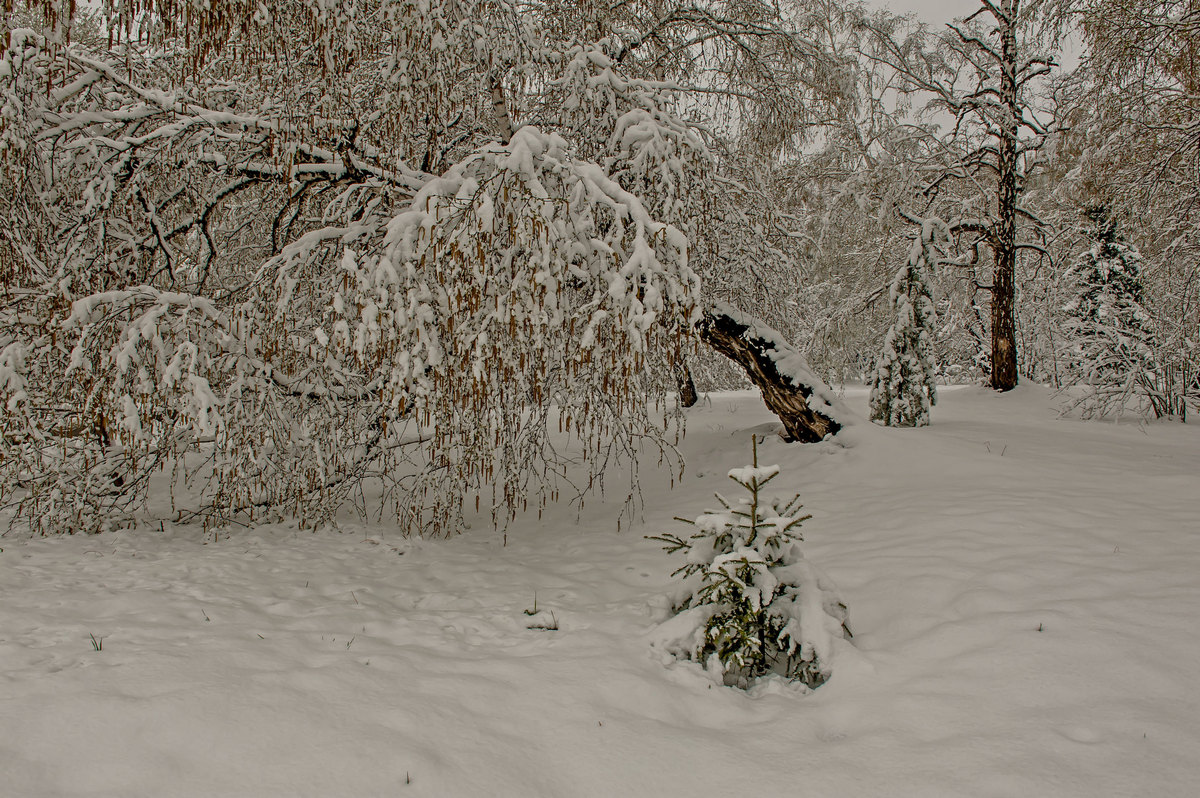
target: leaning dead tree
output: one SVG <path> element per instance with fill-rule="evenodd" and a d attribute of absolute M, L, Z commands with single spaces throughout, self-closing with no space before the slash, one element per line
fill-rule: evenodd
<path fill-rule="evenodd" d="M 807 443 L 820 441 L 840 430 L 843 424 L 837 420 L 836 401 L 825 384 L 809 370 L 803 356 L 788 344 L 780 334 L 757 320 L 723 303 L 719 303 L 705 310 L 697 328 L 701 340 L 742 367 L 751 381 L 761 391 L 767 407 L 780 418 L 784 428 L 783 436 L 785 440 Z"/>

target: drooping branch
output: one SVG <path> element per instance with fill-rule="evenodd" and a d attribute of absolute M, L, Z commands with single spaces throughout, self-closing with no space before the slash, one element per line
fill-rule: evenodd
<path fill-rule="evenodd" d="M 698 227 L 726 191 L 717 179 L 767 185 L 757 172 L 711 154 L 710 145 L 755 162 L 805 140 L 810 124 L 840 96 L 844 64 L 767 3 L 747 17 L 680 0 L 660 4 L 378 3 L 331 5 L 323 0 L 212 1 L 180 15 L 152 0 L 102 0 L 110 30 L 138 16 L 138 35 L 116 49 L 91 25 L 72 43 L 23 28 L 0 47 L 1 143 L 0 165 L 15 190 L 0 193 L 0 382 L 0 406 L 23 410 L 0 414 L 0 515 L 10 499 L 35 530 L 100 530 L 108 522 L 114 474 L 145 497 L 146 474 L 171 461 L 194 487 L 187 501 L 216 524 L 239 514 L 294 512 L 305 524 L 332 518 L 367 478 L 408 530 L 428 535 L 457 530 L 468 499 L 497 519 L 559 500 L 560 485 L 574 489 L 576 458 L 555 448 L 565 433 L 585 454 L 589 488 L 619 453 L 629 453 L 631 487 L 636 489 L 636 448 L 648 440 L 673 453 L 654 405 L 678 362 L 685 402 L 689 384 L 680 349 L 695 320 L 701 280 L 688 253 L 716 252 L 713 282 L 766 277 L 722 272 L 780 249 L 788 209 L 769 192 L 741 216 L 761 232 L 731 253 Z M 777 413 L 798 384 L 780 359 L 752 367 L 780 383 Z M 81 432 L 53 449 L 39 443 L 65 422 Z M 777 334 L 746 324 L 774 353 L 790 353 Z M 810 386 L 790 402 L 823 413 Z M 29 0 L 49 14 L 64 8 L 59 0 Z M 47 474 L 35 491 L 25 474 Z"/>
<path fill-rule="evenodd" d="M 808 368 L 803 356 L 787 343 L 779 332 L 723 303 L 718 303 L 706 309 L 697 325 L 699 337 L 716 351 L 729 358 L 743 368 L 751 380 L 761 390 L 766 406 L 780 418 L 784 426 L 784 440 L 807 443 L 821 441 L 828 435 L 837 433 L 844 425 L 844 420 L 839 420 L 832 392 Z"/>

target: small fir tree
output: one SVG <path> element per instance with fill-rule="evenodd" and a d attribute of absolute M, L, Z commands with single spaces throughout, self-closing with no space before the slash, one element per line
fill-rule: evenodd
<path fill-rule="evenodd" d="M 728 475 L 749 494 L 733 503 L 716 493 L 723 510 L 709 510 L 693 521 L 676 518 L 697 528 L 689 538 L 671 534 L 650 537 L 663 543 L 668 553 L 684 552 L 687 561 L 672 575 L 684 577 L 685 597 L 675 605 L 676 616 L 665 624 L 664 646 L 676 657 L 701 662 L 728 685 L 747 688 L 754 679 L 776 673 L 815 689 L 830 677 L 833 639 L 849 636 L 846 606 L 829 578 L 805 559 L 799 545 L 803 538 L 798 527 L 811 516 L 802 514 L 798 495 L 788 502 L 761 495 L 761 489 L 781 472 L 778 466 L 758 467 L 755 444 L 752 465 L 731 470 Z"/>
<path fill-rule="evenodd" d="M 877 423 L 889 426 L 925 426 L 929 424 L 931 407 L 936 404 L 936 370 L 934 348 L 936 315 L 930 288 L 931 281 L 930 268 L 933 244 L 932 225 L 927 223 L 922 226 L 921 236 L 914 240 L 907 263 L 897 271 L 889 292 L 893 323 L 886 335 L 882 354 L 877 363 L 870 392 L 870 418 Z"/>
<path fill-rule="evenodd" d="M 1084 417 L 1123 413 L 1132 398 L 1141 397 L 1156 409 L 1157 376 L 1150 317 L 1143 306 L 1142 257 L 1136 248 L 1122 239 L 1105 208 L 1093 208 L 1086 212 L 1092 223 L 1093 246 L 1077 258 L 1065 277 L 1075 295 L 1065 307 L 1067 341 L 1063 358 L 1067 372 L 1067 385 L 1082 388 L 1066 409 L 1079 408 Z"/>

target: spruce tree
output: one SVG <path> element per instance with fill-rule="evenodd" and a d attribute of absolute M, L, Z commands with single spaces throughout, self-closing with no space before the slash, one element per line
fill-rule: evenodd
<path fill-rule="evenodd" d="M 935 336 L 935 311 L 931 293 L 930 262 L 933 254 L 932 225 L 925 223 L 917 239 L 913 243 L 907 262 L 897 271 L 889 291 L 893 322 L 885 337 L 883 351 L 877 363 L 870 393 L 870 416 L 873 421 L 888 426 L 924 426 L 929 424 L 931 407 L 936 404 L 934 340 Z"/>
<path fill-rule="evenodd" d="M 673 573 L 687 583 L 686 597 L 675 606 L 676 617 L 663 626 L 671 626 L 665 645 L 676 657 L 697 661 L 722 678 L 724 684 L 746 688 L 757 678 L 774 673 L 815 688 L 830 678 L 833 638 L 849 636 L 846 606 L 829 578 L 804 558 L 799 543 L 803 540 L 799 527 L 812 516 L 799 514 L 802 507 L 798 495 L 787 502 L 761 494 L 762 488 L 781 472 L 778 466 L 758 467 L 756 444 L 751 465 L 731 470 L 727 476 L 747 491 L 747 496 L 732 502 L 717 493 L 722 510 L 708 510 L 693 521 L 677 518 L 697 528 L 690 538 L 668 533 L 650 538 L 663 542 L 668 553 L 685 552 L 687 562 Z"/>
<path fill-rule="evenodd" d="M 1086 214 L 1092 223 L 1092 246 L 1078 257 L 1066 274 L 1066 280 L 1073 288 L 1075 297 L 1065 306 L 1067 342 L 1064 355 L 1068 387 L 1075 386 L 1080 389 L 1067 409 L 1079 408 L 1084 417 L 1124 413 L 1131 398 L 1140 397 L 1152 401 L 1157 391 L 1157 376 L 1150 316 L 1143 306 L 1142 258 L 1136 247 L 1123 240 L 1104 207 L 1088 209 Z"/>

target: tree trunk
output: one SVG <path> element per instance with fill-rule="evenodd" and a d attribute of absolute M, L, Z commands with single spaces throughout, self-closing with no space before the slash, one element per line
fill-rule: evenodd
<path fill-rule="evenodd" d="M 999 136 L 998 147 L 998 217 L 993 251 L 995 260 L 992 284 L 991 327 L 992 348 L 990 386 L 998 391 L 1006 391 L 1015 387 L 1018 381 L 1015 321 L 1015 282 L 1016 248 L 1018 119 L 1021 112 L 1018 102 L 1016 77 L 1017 59 L 1015 28 L 1019 0 L 1003 0 L 1001 13 L 997 15 L 1001 38 L 1000 88 L 1006 114 Z"/>
<path fill-rule="evenodd" d="M 698 401 L 698 394 L 696 390 L 693 378 L 687 363 L 681 359 L 675 368 L 675 374 L 678 390 L 679 399 L 681 406 L 686 408 L 694 406 Z"/>
<path fill-rule="evenodd" d="M 783 422 L 785 441 L 817 442 L 841 429 L 842 425 L 823 409 L 817 411 L 809 404 L 817 387 L 825 388 L 817 379 L 807 372 L 802 356 L 786 343 L 778 333 L 722 304 L 706 310 L 697 328 L 701 340 L 742 367 L 752 381 L 761 391 L 766 404 Z M 818 397 L 826 409 L 830 405 L 822 397 Z"/>
<path fill-rule="evenodd" d="M 494 115 L 499 134 L 505 144 L 510 142 L 514 133 L 514 129 L 511 117 L 508 111 L 503 85 L 503 78 L 499 72 L 493 71 L 489 76 L 490 91 Z"/>

